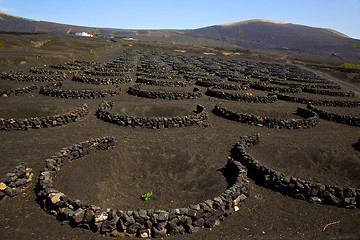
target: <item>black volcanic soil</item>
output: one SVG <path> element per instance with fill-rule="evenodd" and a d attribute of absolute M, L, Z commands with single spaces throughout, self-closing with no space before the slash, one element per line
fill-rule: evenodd
<path fill-rule="evenodd" d="M 307 107 L 301 104 L 279 101 L 269 104 L 235 102 L 205 96 L 198 99 L 168 101 L 170 100 L 140 98 L 125 93 L 132 83 L 122 84 L 122 94 L 99 99 L 62 99 L 44 96 L 35 91 L 24 95 L 0 98 L 1 118 L 57 115 L 74 110 L 86 102 L 91 112 L 79 121 L 59 127 L 38 129 L 26 131 L 0 131 L 0 177 L 11 171 L 18 163 L 24 161 L 34 170 L 33 184 L 19 196 L 0 201 L 0 239 L 106 239 L 103 235 L 86 230 L 63 225 L 53 216 L 46 214 L 37 203 L 34 189 L 40 170 L 44 167 L 45 159 L 63 148 L 88 139 L 105 136 L 115 136 L 115 149 L 88 155 L 63 167 L 54 180 L 55 188 L 76 199 L 103 207 L 129 210 L 146 209 L 165 209 L 182 207 L 215 197 L 227 188 L 227 183 L 220 170 L 225 166 L 229 152 L 240 136 L 261 133 L 261 143 L 247 150 L 260 162 L 280 172 L 304 179 L 312 177 L 315 182 L 349 187 L 360 188 L 360 152 L 351 146 L 358 141 L 360 136 L 360 128 L 321 120 L 315 128 L 295 130 L 272 129 L 239 123 L 215 116 L 211 111 L 218 102 L 235 111 L 262 116 L 289 118 L 301 118 L 295 114 L 297 107 Z M 360 211 L 356 209 L 346 209 L 323 205 L 312 204 L 285 196 L 256 184 L 251 179 L 251 196 L 241 205 L 240 210 L 226 219 L 213 229 L 203 229 L 196 233 L 168 237 L 172 239 L 360 239 Z M 174 51 L 182 46 L 167 46 L 163 48 L 161 44 L 145 44 L 129 42 L 81 38 L 58 35 L 32 35 L 32 40 L 38 37 L 40 41 L 54 39 L 47 46 L 39 48 L 30 46 L 0 49 L 0 72 L 22 70 L 25 75 L 30 68 L 76 60 L 104 62 L 111 61 L 123 54 L 123 49 L 130 49 L 190 55 Z M 114 101 L 114 107 L 111 111 L 124 115 L 170 117 L 191 114 L 198 104 L 204 105 L 209 113 L 209 128 L 193 126 L 187 128 L 159 129 L 159 130 L 123 127 L 97 119 L 95 115 L 98 106 L 103 100 Z M 70 77 L 65 81 L 63 89 L 115 89 L 115 85 L 93 85 L 73 82 Z M 319 107 L 326 110 L 359 117 L 359 108 L 343 108 Z M 27 86 L 32 84 L 0 79 L 0 89 L 9 89 Z M 30 36 L 0 34 L 0 41 L 26 41 Z M 167 88 L 142 86 L 147 90 L 189 91 L 193 88 Z M 244 60 L 251 55 L 221 56 L 222 59 Z M 154 193 L 150 201 L 141 201 L 140 196 L 150 190 Z M 239 91 L 266 94 L 259 90 Z M 325 225 L 339 221 L 322 232 Z M 270 57 L 263 51 L 263 58 L 271 61 Z M 324 99 L 329 99 L 321 95 L 306 94 Z M 97 57 L 90 55 L 89 51 L 97 51 Z M 39 87 L 48 83 L 34 83 Z M 18 64 L 24 58 L 27 64 Z M 205 56 L 199 52 L 195 56 Z M 136 78 L 134 71 L 131 78 Z M 199 87 L 205 92 L 207 88 Z M 347 78 L 338 78 L 342 81 Z"/>

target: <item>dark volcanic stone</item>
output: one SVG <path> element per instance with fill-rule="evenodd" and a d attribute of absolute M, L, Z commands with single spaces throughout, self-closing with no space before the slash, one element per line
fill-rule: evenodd
<path fill-rule="evenodd" d="M 202 218 L 199 219 L 193 222 L 193 225 L 196 227 L 203 227 L 205 223 L 205 220 Z"/>
<path fill-rule="evenodd" d="M 219 217 L 214 216 L 209 218 L 208 218 L 205 223 L 205 226 L 211 228 L 212 228 L 220 223 L 219 219 L 217 218 Z"/>
<path fill-rule="evenodd" d="M 135 223 L 131 225 L 127 228 L 127 232 L 131 234 L 134 234 L 142 227 L 141 224 L 137 223 Z"/>
<path fill-rule="evenodd" d="M 330 205 L 334 205 L 336 206 L 340 205 L 341 201 L 341 200 L 333 195 L 334 194 L 328 193 L 330 194 L 325 194 L 327 195 L 323 197 L 325 197 L 325 201 L 329 203 Z"/>
<path fill-rule="evenodd" d="M 166 231 L 165 229 L 161 230 L 155 229 L 157 228 L 152 228 L 152 237 L 157 238 L 161 238 L 166 236 Z"/>
<path fill-rule="evenodd" d="M 82 222 L 84 218 L 85 214 L 86 211 L 83 209 L 79 209 L 75 211 L 72 217 L 73 222 L 77 224 Z"/>
<path fill-rule="evenodd" d="M 90 223 L 92 220 L 95 214 L 94 211 L 90 210 L 86 210 L 86 212 L 85 212 L 83 221 L 86 223 Z"/>
<path fill-rule="evenodd" d="M 161 212 L 156 219 L 159 223 L 160 222 L 167 221 L 168 219 L 168 212 Z"/>
<path fill-rule="evenodd" d="M 168 222 L 167 228 L 170 230 L 172 230 L 176 228 L 179 221 L 177 218 L 176 218 L 172 219 L 172 220 Z"/>

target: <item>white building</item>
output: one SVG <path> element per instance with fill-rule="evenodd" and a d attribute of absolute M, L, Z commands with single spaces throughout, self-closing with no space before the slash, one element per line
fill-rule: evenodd
<path fill-rule="evenodd" d="M 80 33 L 75 33 L 76 36 L 80 36 L 93 37 L 93 35 L 85 32 L 78 32 Z"/>

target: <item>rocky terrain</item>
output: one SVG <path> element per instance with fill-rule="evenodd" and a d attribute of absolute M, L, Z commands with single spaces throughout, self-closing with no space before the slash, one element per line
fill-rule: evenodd
<path fill-rule="evenodd" d="M 0 49 L 1 136 L 0 193 L 0 233 L 3 239 L 103 239 L 110 237 L 161 237 L 173 239 L 357 239 L 360 234 L 358 226 L 360 201 L 359 125 L 360 87 L 357 70 L 339 68 L 339 59 L 296 54 L 284 58 L 283 52 L 260 50 L 219 49 L 171 44 L 150 43 L 45 34 L 7 34 L 0 34 L 0 42 L 18 46 Z M 145 202 L 143 195 L 151 191 L 153 195 Z"/>

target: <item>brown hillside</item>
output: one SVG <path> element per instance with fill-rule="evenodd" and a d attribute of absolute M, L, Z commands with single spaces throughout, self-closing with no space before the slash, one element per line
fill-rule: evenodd
<path fill-rule="evenodd" d="M 311 54 L 334 57 L 345 60 L 345 59 L 360 60 L 360 40 L 353 39 L 343 34 L 331 29 L 317 28 L 275 21 L 265 20 L 253 20 L 213 26 L 191 30 L 136 30 L 86 27 L 31 20 L 15 16 L 0 12 L 0 31 L 10 32 L 44 33 L 73 34 L 76 32 L 87 32 L 97 35 L 112 38 L 117 38 L 132 37 L 144 41 L 172 42 L 189 45 L 199 45 L 215 47 L 221 47 L 237 45 L 238 47 L 257 49 L 269 49 Z"/>
<path fill-rule="evenodd" d="M 351 39 L 340 33 L 329 29 L 317 28 L 287 23 L 281 23 L 272 21 L 256 20 L 242 22 L 212 26 L 193 30 L 186 32 L 186 34 L 195 37 L 209 38 L 232 43 L 244 47 L 251 48 L 274 49 L 287 50 L 306 53 L 331 56 L 336 56 L 344 58 L 360 59 L 359 51 L 355 46 L 360 45 L 360 41 L 355 39 Z"/>

